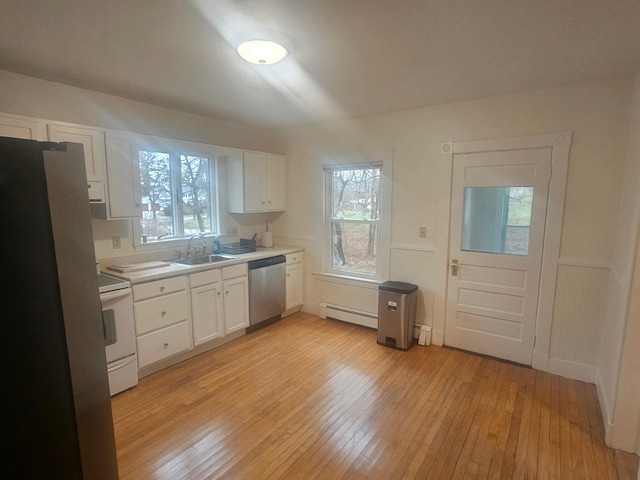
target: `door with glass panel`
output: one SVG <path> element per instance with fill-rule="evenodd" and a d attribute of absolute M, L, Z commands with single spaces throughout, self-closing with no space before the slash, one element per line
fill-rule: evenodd
<path fill-rule="evenodd" d="M 451 212 L 445 343 L 454 347 L 530 365 L 532 358 L 539 288 L 551 161 L 551 148 L 459 154 L 453 156 Z"/>

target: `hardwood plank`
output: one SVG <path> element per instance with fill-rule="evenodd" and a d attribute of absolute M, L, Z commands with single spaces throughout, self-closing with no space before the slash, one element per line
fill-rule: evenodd
<path fill-rule="evenodd" d="M 375 330 L 298 313 L 232 342 L 140 380 L 139 386 L 111 398 L 121 480 L 136 479 L 305 479 L 549 478 L 617 478 L 613 452 L 604 445 L 604 428 L 594 386 L 448 348 L 415 346 L 406 352 L 377 345 Z"/>

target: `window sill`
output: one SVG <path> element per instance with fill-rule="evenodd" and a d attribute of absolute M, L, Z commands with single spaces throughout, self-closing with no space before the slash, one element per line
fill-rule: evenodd
<path fill-rule="evenodd" d="M 377 289 L 382 282 L 376 279 L 370 279 L 359 277 L 323 272 L 314 272 L 313 275 L 316 279 L 323 281 L 342 284 L 364 288 Z"/>

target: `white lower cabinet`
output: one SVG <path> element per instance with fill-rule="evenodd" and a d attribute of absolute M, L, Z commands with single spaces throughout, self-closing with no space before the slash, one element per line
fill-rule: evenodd
<path fill-rule="evenodd" d="M 139 367 L 141 368 L 159 361 L 181 352 L 189 350 L 190 346 L 188 320 L 184 321 L 138 337 L 137 342 Z"/>
<path fill-rule="evenodd" d="M 214 269 L 189 275 L 189 280 L 191 296 L 191 313 L 193 325 L 193 338 L 195 346 L 222 337 L 229 333 L 246 328 L 248 324 L 248 281 L 246 264 L 240 264 L 218 269 Z"/>
<path fill-rule="evenodd" d="M 303 273 L 302 252 L 286 255 L 286 310 L 301 306 L 303 303 Z"/>
<path fill-rule="evenodd" d="M 186 276 L 180 276 L 146 283 L 133 286 L 134 308 L 134 315 L 137 339 L 138 357 L 138 363 L 140 368 L 147 366 L 176 354 L 189 350 L 191 346 L 187 292 Z"/>
<path fill-rule="evenodd" d="M 222 268 L 222 272 L 224 296 L 224 305 L 225 333 L 230 333 L 238 330 L 247 328 L 249 325 L 248 283 L 248 276 L 247 263 Z"/>
<path fill-rule="evenodd" d="M 211 270 L 197 273 L 189 275 L 191 302 L 191 311 L 193 326 L 193 331 L 194 345 L 199 345 L 208 341 L 221 337 L 225 335 L 222 289 L 220 270 Z"/>

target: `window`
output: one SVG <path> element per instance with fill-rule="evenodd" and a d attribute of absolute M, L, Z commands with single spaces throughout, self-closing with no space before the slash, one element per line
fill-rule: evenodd
<path fill-rule="evenodd" d="M 145 147 L 138 150 L 143 213 L 141 220 L 141 237 L 153 240 L 164 238 L 178 238 L 200 233 L 218 233 L 216 209 L 216 199 L 215 162 L 213 156 L 200 155 L 160 148 Z"/>
<path fill-rule="evenodd" d="M 341 165 L 325 165 L 326 203 L 325 207 L 329 247 L 328 272 L 366 277 L 379 278 L 381 270 L 380 254 L 381 242 L 382 182 L 382 162 Z"/>
<path fill-rule="evenodd" d="M 494 253 L 526 256 L 528 252 L 532 202 L 533 198 L 533 187 L 525 186 L 516 187 L 466 187 L 464 191 L 464 201 L 462 243 L 462 250 L 489 253 Z"/>

